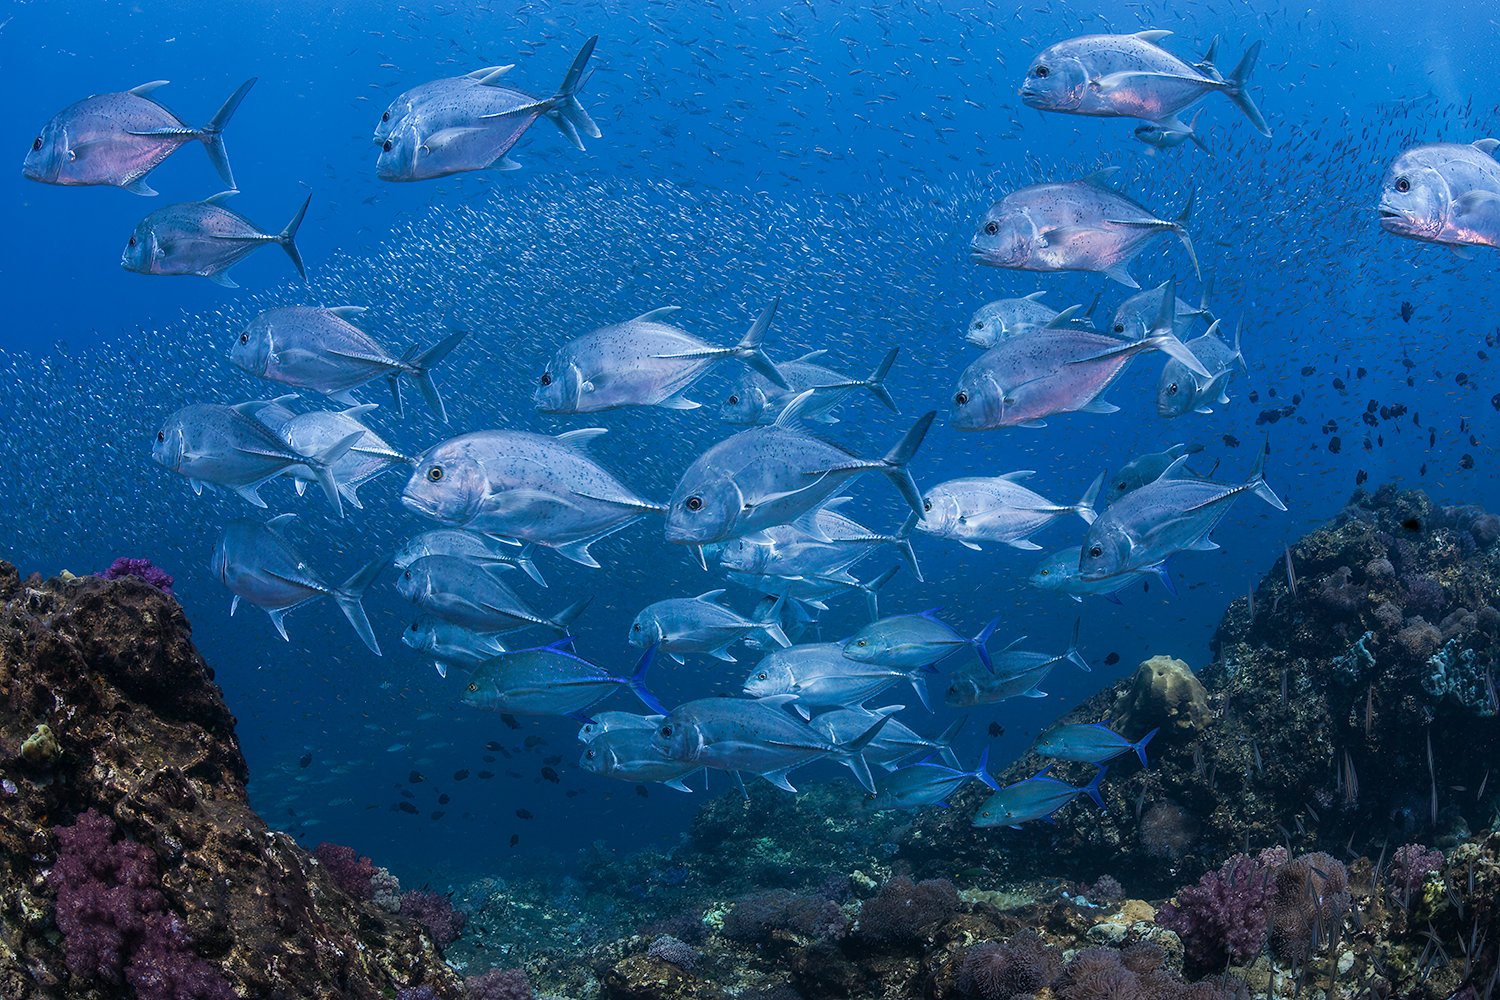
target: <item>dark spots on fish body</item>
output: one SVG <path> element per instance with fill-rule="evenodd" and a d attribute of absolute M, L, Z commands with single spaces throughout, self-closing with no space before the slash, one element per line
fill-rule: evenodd
<path fill-rule="evenodd" d="M 1460 458 L 1459 465 L 1460 469 L 1466 470 L 1472 470 L 1475 465 L 1475 460 L 1471 454 L 1466 453 Z"/>
<path fill-rule="evenodd" d="M 313 754 L 309 752 L 305 754 L 300 758 L 298 763 L 299 767 L 304 769 L 310 766 L 313 759 Z"/>
<path fill-rule="evenodd" d="M 520 729 L 520 722 L 512 715 L 508 714 L 502 714 L 501 717 L 502 722 L 510 729 Z"/>
<path fill-rule="evenodd" d="M 468 769 L 459 769 L 453 773 L 453 780 L 458 781 L 464 780 L 469 776 L 470 772 Z"/>
<path fill-rule="evenodd" d="M 420 772 L 415 770 L 409 771 L 408 782 L 412 784 L 422 783 L 426 779 Z"/>
<path fill-rule="evenodd" d="M 1002 725 L 996 722 L 990 722 L 987 730 L 988 734 L 991 738 L 997 738 L 1004 735 L 1005 729 Z"/>
<path fill-rule="evenodd" d="M 557 784 L 560 783 L 560 777 L 557 771 L 553 767 L 544 766 L 540 772 L 542 778 L 551 783 Z"/>
<path fill-rule="evenodd" d="M 449 795 L 445 793 L 443 793 L 438 796 L 437 802 L 441 805 L 446 805 L 450 803 L 451 799 Z"/>
<path fill-rule="evenodd" d="M 1120 662 L 1121 658 L 1118 653 L 1112 651 L 1104 659 L 1104 664 L 1108 666 L 1112 666 Z"/>
<path fill-rule="evenodd" d="M 488 780 L 494 777 L 494 773 L 486 770 L 477 773 L 476 777 L 482 780 Z"/>
<path fill-rule="evenodd" d="M 1417 533 L 1421 531 L 1423 526 L 1422 521 L 1416 517 L 1411 517 L 1401 521 L 1401 527 L 1408 532 Z"/>
<path fill-rule="evenodd" d="M 418 811 L 417 807 L 412 803 L 408 801 L 403 801 L 398 804 L 398 809 L 403 812 L 415 815 Z"/>
<path fill-rule="evenodd" d="M 516 817 L 524 821 L 532 820 L 534 816 L 530 811 L 524 808 L 518 808 L 515 812 Z"/>

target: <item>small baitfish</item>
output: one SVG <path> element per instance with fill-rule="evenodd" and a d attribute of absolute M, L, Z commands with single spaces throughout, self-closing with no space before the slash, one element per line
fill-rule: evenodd
<path fill-rule="evenodd" d="M 137 223 L 122 254 L 121 265 L 125 270 L 146 275 L 204 276 L 227 288 L 239 287 L 226 272 L 259 247 L 276 244 L 285 251 L 305 283 L 307 275 L 295 238 L 311 200 L 310 194 L 285 228 L 276 234 L 265 233 L 241 215 L 224 206 L 225 201 L 238 192 L 231 189 L 199 202 L 176 203 L 157 210 Z"/>
<path fill-rule="evenodd" d="M 253 77 L 241 84 L 203 128 L 192 128 L 150 96 L 169 81 L 155 81 L 121 92 L 90 96 L 66 108 L 53 117 L 33 141 L 23 163 L 22 175 L 35 182 L 66 186 L 115 186 L 145 197 L 158 194 L 146 182 L 146 176 L 186 142 L 201 141 L 221 179 L 233 190 L 236 186 L 223 141 L 223 131 L 240 103 L 256 82 Z"/>
<path fill-rule="evenodd" d="M 295 515 L 286 513 L 264 523 L 248 519 L 235 519 L 226 526 L 215 548 L 211 562 L 212 573 L 232 594 L 231 617 L 242 599 L 266 610 L 279 635 L 289 640 L 283 617 L 294 609 L 324 596 L 333 599 L 370 650 L 380 656 L 380 649 L 361 602 L 364 593 L 387 564 L 383 558 L 370 563 L 337 587 L 326 583 L 308 566 L 305 560 L 279 532 Z"/>
<path fill-rule="evenodd" d="M 981 805 L 973 821 L 974 826 L 984 828 L 1003 826 L 1019 828 L 1023 823 L 1046 819 L 1081 795 L 1088 795 L 1102 810 L 1106 807 L 1099 790 L 1107 772 L 1107 767 L 1101 767 L 1087 787 L 1076 787 L 1048 775 L 1046 769 L 1036 775 L 1000 789 Z"/>

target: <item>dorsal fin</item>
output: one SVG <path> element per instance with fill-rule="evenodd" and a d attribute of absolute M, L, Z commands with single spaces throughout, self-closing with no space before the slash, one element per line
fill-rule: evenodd
<path fill-rule="evenodd" d="M 718 598 L 725 594 L 726 590 L 721 588 L 698 595 L 694 599 L 699 601 L 712 602 L 717 602 Z"/>
<path fill-rule="evenodd" d="M 362 306 L 337 306 L 335 307 L 326 307 L 326 311 L 339 318 L 348 321 L 358 317 L 367 311 L 368 307 Z"/>
<path fill-rule="evenodd" d="M 1071 325 L 1074 318 L 1082 309 L 1081 304 L 1075 304 L 1059 312 L 1046 324 L 1046 328 L 1061 328 Z"/>
<path fill-rule="evenodd" d="M 1134 37 L 1138 38 L 1149 43 L 1155 44 L 1172 35 L 1173 31 L 1162 29 L 1149 29 L 1134 33 Z"/>
<path fill-rule="evenodd" d="M 1487 154 L 1493 155 L 1497 147 L 1500 147 L 1500 140 L 1492 138 L 1485 138 L 1475 141 L 1471 145 L 1475 148 Z"/>
<path fill-rule="evenodd" d="M 1040 290 L 1021 297 L 1025 300 L 1032 301 L 1040 301 L 1045 294 L 1045 292 Z"/>
<path fill-rule="evenodd" d="M 228 190 L 217 193 L 202 200 L 204 204 L 209 204 L 218 206 L 222 206 L 225 201 L 240 192 L 236 190 Z"/>
<path fill-rule="evenodd" d="M 679 311 L 682 307 L 669 305 L 650 310 L 633 318 L 630 322 L 659 322 Z"/>
<path fill-rule="evenodd" d="M 155 90 L 166 85 L 171 81 L 165 80 L 155 80 L 130 89 L 128 93 L 141 97 L 148 97 Z"/>
<path fill-rule="evenodd" d="M 594 428 L 582 428 L 557 434 L 557 439 L 573 445 L 585 446 L 594 439 L 607 433 L 607 428 L 592 427 Z"/>
<path fill-rule="evenodd" d="M 1120 169 L 1116 165 L 1100 169 L 1080 179 L 1080 183 L 1086 183 L 1107 190 L 1113 191 L 1114 189 L 1109 183 L 1110 177 Z"/>
<path fill-rule="evenodd" d="M 265 527 L 279 529 L 286 526 L 298 516 L 294 513 L 285 513 L 272 518 L 265 523 Z"/>

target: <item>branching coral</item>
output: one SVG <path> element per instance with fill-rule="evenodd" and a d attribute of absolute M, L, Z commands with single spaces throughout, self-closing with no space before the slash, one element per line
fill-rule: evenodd
<path fill-rule="evenodd" d="M 371 899 L 373 894 L 372 881 L 378 870 L 370 858 L 361 856 L 350 847 L 329 842 L 322 842 L 313 850 L 313 855 L 324 867 L 335 884 L 347 894 L 356 899 Z"/>
<path fill-rule="evenodd" d="M 1157 915 L 1157 923 L 1178 934 L 1183 943 L 1185 958 L 1189 965 L 1201 970 L 1221 968 L 1231 961 L 1244 962 L 1259 954 L 1266 944 L 1270 902 L 1274 897 L 1273 876 L 1285 857 L 1281 850 L 1269 850 L 1253 858 L 1242 854 L 1232 858 L 1215 871 L 1207 872 L 1195 885 L 1179 890 L 1173 901 L 1163 905 Z"/>
<path fill-rule="evenodd" d="M 401 894 L 398 913 L 415 920 L 424 927 L 439 948 L 445 948 L 459 938 L 467 919 L 467 915 L 455 909 L 450 898 L 446 895 L 426 890 L 413 890 Z"/>

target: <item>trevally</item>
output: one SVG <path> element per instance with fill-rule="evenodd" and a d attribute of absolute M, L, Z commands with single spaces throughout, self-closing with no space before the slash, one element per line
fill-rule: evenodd
<path fill-rule="evenodd" d="M 444 104 L 454 93 L 473 87 L 493 83 L 515 67 L 513 63 L 482 68 L 459 77 L 445 78 L 419 85 L 404 92 L 391 102 L 383 113 L 374 130 L 373 140 L 376 145 L 382 145 L 390 133 L 391 129 L 419 107 Z"/>
<path fill-rule="evenodd" d="M 145 181 L 146 176 L 186 142 L 201 141 L 221 179 L 232 189 L 236 187 L 223 141 L 223 129 L 257 79 L 251 77 L 232 94 L 203 128 L 192 128 L 149 96 L 169 81 L 154 81 L 123 92 L 90 96 L 66 108 L 53 117 L 33 141 L 23 163 L 23 176 L 42 183 L 69 186 L 113 185 L 142 196 L 158 194 Z"/>
<path fill-rule="evenodd" d="M 654 656 L 654 650 L 648 648 L 629 677 L 616 676 L 571 651 L 572 638 L 564 638 L 544 647 L 509 651 L 481 665 L 471 676 L 462 696 L 464 703 L 472 706 L 512 714 L 565 716 L 584 723 L 592 721 L 587 711 L 621 688 L 627 688 L 653 712 L 665 715 L 666 710 L 645 686 L 645 676 Z"/>
<path fill-rule="evenodd" d="M 997 300 L 980 307 L 973 315 L 966 330 L 965 340 L 973 344 L 988 349 L 1005 340 L 1024 335 L 1050 325 L 1070 325 L 1092 330 L 1093 324 L 1086 315 L 1080 316 L 1081 306 L 1071 306 L 1061 311 L 1053 310 L 1039 302 L 1044 292 L 1038 291 L 1023 297 Z"/>
<path fill-rule="evenodd" d="M 766 654 L 743 683 L 743 692 L 753 698 L 783 698 L 803 719 L 808 718 L 817 710 L 856 706 L 902 682 L 910 683 L 922 704 L 930 710 L 924 672 L 932 672 L 929 664 L 907 667 L 855 661 L 845 656 L 840 643 L 817 643 L 793 646 Z"/>
<path fill-rule="evenodd" d="M 1205 280 L 1199 306 L 1195 308 L 1176 296 L 1176 279 L 1170 279 L 1157 286 L 1140 291 L 1126 298 L 1114 313 L 1109 331 L 1128 340 L 1141 339 L 1149 334 L 1159 323 L 1165 299 L 1172 298 L 1174 305 L 1172 328 L 1178 339 L 1187 341 L 1194 321 L 1200 320 L 1211 325 L 1215 318 L 1208 305 L 1211 281 Z"/>
<path fill-rule="evenodd" d="M 994 670 L 987 643 L 998 623 L 998 618 L 992 620 L 973 638 L 965 638 L 937 616 L 938 609 L 931 609 L 920 613 L 900 615 L 884 618 L 867 625 L 843 643 L 843 655 L 852 660 L 889 667 L 916 668 L 930 667 L 966 647 L 972 648 L 987 669 Z"/>
<path fill-rule="evenodd" d="M 947 799 L 960 788 L 972 780 L 979 780 L 998 793 L 1001 787 L 988 770 L 989 747 L 984 747 L 974 770 L 969 771 L 927 762 L 918 763 L 901 769 L 881 779 L 873 804 L 875 809 L 913 809 L 931 805 L 948 806 Z"/>
<path fill-rule="evenodd" d="M 601 731 L 586 743 L 579 760 L 580 766 L 588 772 L 617 780 L 629 782 L 658 783 L 682 792 L 692 791 L 682 780 L 699 769 L 700 765 L 690 762 L 681 762 L 665 758 L 653 745 L 655 724 L 645 728 L 618 728 Z"/>
<path fill-rule="evenodd" d="M 1002 826 L 1018 828 L 1024 823 L 1048 818 L 1080 795 L 1088 795 L 1103 810 L 1105 805 L 1099 790 L 1108 770 L 1102 766 L 1087 786 L 1077 787 L 1047 775 L 1048 768 L 1031 777 L 1003 788 L 996 792 L 980 806 L 973 821 L 974 826 L 984 828 Z"/>
<path fill-rule="evenodd" d="M 398 452 L 361 422 L 360 418 L 378 408 L 375 404 L 364 404 L 341 411 L 313 411 L 295 415 L 275 429 L 299 454 L 319 454 L 353 434 L 359 435 L 353 446 L 332 464 L 331 472 L 344 498 L 356 508 L 364 508 L 357 495 L 358 488 L 389 469 L 411 464 L 412 460 Z M 290 473 L 296 481 L 296 491 L 301 495 L 307 482 L 317 482 L 317 478 L 306 466 L 294 466 Z M 256 415 L 264 421 L 264 411 Z"/>
<path fill-rule="evenodd" d="M 1136 584 L 1139 578 L 1149 578 L 1152 574 L 1148 572 L 1131 573 L 1096 581 L 1083 580 L 1079 570 L 1081 546 L 1074 546 L 1046 556 L 1027 580 L 1029 585 L 1043 591 L 1066 594 L 1074 600 L 1081 602 L 1085 596 L 1100 596 L 1119 605 L 1118 592 Z"/>
<path fill-rule="evenodd" d="M 640 647 L 655 646 L 680 663 L 685 662 L 683 654 L 701 654 L 731 663 L 737 659 L 726 650 L 730 645 L 755 633 L 762 633 L 781 646 L 791 645 L 775 618 L 777 608 L 773 605 L 765 620 L 752 621 L 743 617 L 718 602 L 725 592 L 721 589 L 708 592 L 693 598 L 674 598 L 655 602 L 643 609 L 633 621 L 628 638 L 632 645 Z"/>
<path fill-rule="evenodd" d="M 1132 742 L 1105 726 L 1097 724 L 1072 724 L 1053 727 L 1039 737 L 1033 749 L 1041 755 L 1074 762 L 1103 764 L 1129 752 L 1135 752 L 1143 768 L 1149 766 L 1145 748 L 1159 730 L 1154 728 L 1137 741 Z"/>
<path fill-rule="evenodd" d="M 884 383 L 900 349 L 892 348 L 869 376 L 863 379 L 850 378 L 814 362 L 826 354 L 826 350 L 813 351 L 794 360 L 776 365 L 785 386 L 756 371 L 747 372 L 734 384 L 720 408 L 720 415 L 726 423 L 743 426 L 772 424 L 787 405 L 801 394 L 810 390 L 815 394 L 800 407 L 801 419 L 830 424 L 839 422 L 832 412 L 858 388 L 868 391 L 894 412 L 897 408 Z"/>
<path fill-rule="evenodd" d="M 1500 165 L 1494 156 L 1500 140 L 1485 137 L 1470 144 L 1436 143 L 1422 144 L 1402 152 L 1386 171 L 1377 208 L 1382 229 L 1399 236 L 1444 245 L 1460 256 L 1468 256 L 1467 246 L 1500 246 Z"/>
<path fill-rule="evenodd" d="M 266 610 L 279 635 L 288 640 L 283 617 L 293 609 L 323 597 L 333 598 L 368 648 L 378 656 L 381 650 L 360 601 L 364 593 L 387 563 L 383 558 L 370 563 L 337 587 L 327 584 L 309 567 L 302 556 L 281 535 L 279 530 L 296 515 L 283 514 L 263 524 L 249 519 L 235 519 L 225 526 L 211 559 L 211 571 L 234 596 L 231 603 L 232 616 L 241 598 Z"/>
<path fill-rule="evenodd" d="M 291 306 L 264 310 L 240 333 L 230 351 L 230 360 L 239 368 L 257 377 L 297 388 L 321 393 L 349 406 L 357 402 L 349 392 L 379 378 L 387 378 L 400 415 L 403 411 L 399 376 L 409 376 L 439 419 L 446 423 L 446 412 L 430 371 L 468 335 L 466 330 L 454 330 L 424 351 L 414 344 L 398 357 L 353 323 L 367 308 L 356 306 L 325 307 Z"/>
<path fill-rule="evenodd" d="M 1197 454 L 1205 450 L 1201 444 L 1175 444 L 1162 452 L 1144 454 L 1133 459 L 1107 478 L 1106 495 L 1107 503 L 1111 504 L 1126 494 L 1156 480 L 1170 466 L 1182 457 Z"/>
<path fill-rule="evenodd" d="M 659 406 L 670 409 L 694 409 L 702 405 L 687 398 L 686 392 L 717 362 L 732 359 L 742 362 L 782 388 L 787 383 L 761 346 L 780 299 L 766 307 L 736 347 L 715 347 L 664 320 L 680 310 L 675 306 L 658 308 L 621 323 L 599 328 L 572 340 L 559 349 L 540 376 L 532 399 L 539 411 L 549 413 L 590 413 L 630 406 Z"/>
<path fill-rule="evenodd" d="M 534 581 L 545 588 L 547 584 L 532 559 L 533 547 L 529 544 L 518 548 L 508 547 L 485 535 L 459 529 L 435 529 L 408 539 L 394 554 L 392 561 L 395 568 L 404 569 L 417 559 L 433 555 L 453 556 L 483 565 L 499 564 L 513 566 L 522 570 Z"/>
<path fill-rule="evenodd" d="M 534 625 L 550 628 L 564 634 L 591 599 L 586 597 L 548 618 L 537 613 L 499 577 L 496 567 L 480 565 L 455 556 L 426 556 L 411 563 L 403 570 L 397 584 L 398 592 L 422 610 L 450 623 L 478 632 L 497 632 Z"/>
<path fill-rule="evenodd" d="M 507 651 L 498 633 L 479 633 L 430 616 L 416 620 L 403 632 L 402 641 L 408 646 L 433 658 L 435 668 L 441 677 L 446 677 L 449 666 L 471 669 Z"/>
<path fill-rule="evenodd" d="M 286 253 L 305 282 L 307 273 L 294 239 L 312 198 L 310 194 L 285 228 L 275 235 L 262 232 L 245 217 L 223 206 L 224 201 L 238 192 L 230 190 L 198 202 L 179 203 L 156 210 L 137 223 L 122 254 L 121 265 L 125 270 L 148 275 L 192 275 L 206 277 L 227 288 L 238 287 L 226 271 L 260 246 L 278 244 Z"/>
<path fill-rule="evenodd" d="M 749 575 L 795 580 L 856 583 L 848 573 L 850 568 L 885 546 L 893 547 L 917 580 L 923 580 L 909 538 L 915 522 L 911 520 L 895 535 L 874 532 L 834 509 L 850 500 L 842 497 L 830 500 L 817 510 L 809 523 L 796 523 L 769 527 L 750 536 L 730 539 L 720 551 L 717 559 L 724 570 Z"/>
<path fill-rule="evenodd" d="M 621 711 L 593 712 L 593 719 L 580 727 L 578 738 L 581 743 L 589 743 L 604 733 L 625 729 L 641 730 L 652 734 L 665 716 L 657 715 L 643 715 Z"/>
<path fill-rule="evenodd" d="M 1217 334 L 1219 324 L 1217 320 L 1203 336 L 1187 342 L 1185 346 L 1212 375 L 1206 381 L 1175 359 L 1169 359 L 1159 379 L 1156 400 L 1158 416 L 1170 418 L 1193 412 L 1207 414 L 1213 412 L 1212 406 L 1228 404 L 1229 400 L 1227 393 L 1228 384 L 1237 371 L 1247 371 L 1240 345 L 1240 336 L 1237 328 L 1233 346 L 1224 343 Z"/>
<path fill-rule="evenodd" d="M 980 542 L 996 542 L 1023 550 L 1035 551 L 1041 549 L 1028 537 L 1058 518 L 1076 513 L 1087 525 L 1095 521 L 1094 505 L 1103 477 L 1097 478 L 1075 505 L 1057 505 L 1018 483 L 1035 474 L 1033 470 L 1022 470 L 995 477 L 974 477 L 951 480 L 934 487 L 923 499 L 924 514 L 916 527 L 925 533 L 956 541 L 971 549 L 980 550 Z"/>
<path fill-rule="evenodd" d="M 257 492 L 259 486 L 271 478 L 296 470 L 306 471 L 318 482 L 338 516 L 342 517 L 341 493 L 332 468 L 364 435 L 356 431 L 313 455 L 297 452 L 288 442 L 253 416 L 263 404 L 251 403 L 236 407 L 214 404 L 191 404 L 173 413 L 156 433 L 151 457 L 161 465 L 188 478 L 199 494 L 204 482 L 233 490 L 258 508 L 267 506 Z"/>
<path fill-rule="evenodd" d="M 811 725 L 835 743 L 849 742 L 865 731 L 881 716 L 891 716 L 890 720 L 864 750 L 866 759 L 893 771 L 901 761 L 919 754 L 925 757 L 939 755 L 955 769 L 960 766 L 951 745 L 966 720 L 962 718 L 956 720 L 934 739 L 925 739 L 893 716 L 905 706 L 893 705 L 873 710 L 857 707 L 838 708 L 818 714 L 810 720 Z M 882 790 L 886 787 L 886 781 L 881 781 Z"/>
<path fill-rule="evenodd" d="M 1080 36 L 1047 47 L 1032 61 L 1019 94 L 1026 105 L 1039 110 L 1099 117 L 1132 117 L 1177 128 L 1187 128 L 1176 119 L 1179 112 L 1210 93 L 1220 92 L 1230 99 L 1258 131 L 1268 138 L 1272 133 L 1246 89 L 1262 44 L 1253 43 L 1226 79 L 1214 65 L 1218 39 L 1214 39 L 1201 63 L 1188 64 L 1157 44 L 1172 32 L 1153 29 L 1130 34 Z"/>
<path fill-rule="evenodd" d="M 1113 166 L 1075 182 L 1033 185 L 1008 194 L 991 206 L 980 220 L 970 248 L 974 262 L 985 266 L 1043 272 L 1086 271 L 1102 273 L 1132 288 L 1140 287 L 1128 271 L 1129 262 L 1155 237 L 1173 232 L 1185 247 L 1196 271 L 1199 265 L 1186 226 L 1192 215 L 1192 197 L 1174 222 L 1162 219 L 1106 184 Z"/>

